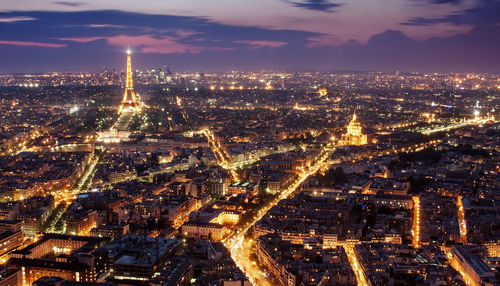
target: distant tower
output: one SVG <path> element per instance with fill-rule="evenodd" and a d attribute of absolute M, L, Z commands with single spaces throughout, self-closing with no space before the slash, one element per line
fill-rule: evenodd
<path fill-rule="evenodd" d="M 118 113 L 123 113 L 121 112 L 128 111 L 132 110 L 140 113 L 140 106 L 133 88 L 132 74 L 131 59 L 131 51 L 129 48 L 127 51 L 127 66 L 126 85 L 125 90 L 121 104 L 119 108 Z"/>

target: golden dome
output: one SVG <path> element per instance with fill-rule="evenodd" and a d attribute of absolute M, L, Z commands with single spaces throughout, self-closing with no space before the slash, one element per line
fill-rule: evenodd
<path fill-rule="evenodd" d="M 354 113 L 352 119 L 347 126 L 347 131 L 346 133 L 342 135 L 342 138 L 340 142 L 343 145 L 362 145 L 367 144 L 367 136 L 362 133 L 362 128 L 361 123 L 357 121 L 357 117 L 356 113 Z"/>

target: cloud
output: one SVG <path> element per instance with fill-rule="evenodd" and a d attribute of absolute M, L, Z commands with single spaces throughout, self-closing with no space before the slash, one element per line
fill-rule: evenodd
<path fill-rule="evenodd" d="M 500 38 L 492 38 L 492 35 L 500 34 L 500 27 L 479 27 L 473 29 L 468 33 L 461 34 L 440 38 L 433 38 L 426 40 L 414 40 L 400 31 L 389 30 L 377 35 L 372 36 L 368 43 L 364 45 L 354 42 L 346 44 L 336 49 L 336 63 L 346 65 L 351 61 L 353 67 L 375 70 L 381 70 L 383 66 L 396 69 L 415 71 L 436 71 L 440 72 L 447 71 L 475 72 L 480 71 L 499 72 L 500 57 L 496 52 L 500 47 Z"/>
<path fill-rule="evenodd" d="M 496 0 L 479 0 L 477 6 L 472 8 L 457 12 L 443 17 L 431 18 L 419 17 L 413 18 L 406 22 L 402 23 L 404 25 L 425 26 L 443 23 L 448 23 L 459 26 L 462 25 L 481 26 L 486 25 L 493 25 L 500 24 L 500 1 Z"/>
<path fill-rule="evenodd" d="M 492 25 L 475 27 L 455 35 L 418 41 L 397 30 L 390 30 L 371 36 L 367 42 L 350 41 L 344 44 L 333 35 L 292 30 L 282 30 L 269 28 L 227 25 L 213 22 L 205 18 L 196 17 L 146 14 L 117 11 L 34 12 L 0 12 L 0 18 L 29 17 L 37 20 L 13 22 L 0 28 L 0 72 L 33 72 L 74 70 L 97 71 L 103 66 L 124 69 L 124 50 L 129 45 L 137 52 L 134 58 L 134 68 L 142 69 L 167 65 L 174 71 L 187 71 L 268 70 L 288 70 L 293 71 L 310 69 L 391 71 L 395 70 L 418 71 L 433 71 L 500 72 L 500 38 L 500 26 Z M 101 25 L 98 29 L 90 25 Z"/>
<path fill-rule="evenodd" d="M 80 2 L 76 2 L 60 1 L 55 1 L 51 3 L 55 4 L 69 7 L 79 7 L 85 4 L 86 3 Z"/>
<path fill-rule="evenodd" d="M 286 43 L 288 42 L 276 41 L 267 41 L 249 40 L 239 40 L 233 42 L 239 44 L 244 44 L 252 46 L 250 47 L 252 48 L 278 48 L 288 44 Z"/>
<path fill-rule="evenodd" d="M 330 1 L 328 0 L 304 0 L 299 2 L 289 1 L 287 0 L 287 2 L 291 3 L 293 6 L 309 10 L 321 11 L 328 12 L 332 11 L 332 9 L 341 6 L 341 4 L 328 2 Z"/>
<path fill-rule="evenodd" d="M 320 47 L 329 46 L 338 46 L 339 44 L 339 40 L 336 36 L 328 35 L 319 35 L 321 36 L 307 38 L 309 39 L 308 40 L 307 47 L 310 48 Z"/>
<path fill-rule="evenodd" d="M 36 20 L 36 18 L 30 17 L 20 16 L 16 16 L 18 17 L 0 17 L 0 23 L 7 23 L 14 22 L 25 21 L 29 21 Z"/>
<path fill-rule="evenodd" d="M 417 2 L 426 2 L 434 4 L 459 4 L 463 1 L 461 0 L 414 0 Z"/>
<path fill-rule="evenodd" d="M 207 47 L 185 44 L 180 43 L 181 38 L 168 36 L 157 37 L 150 35 L 133 36 L 119 35 L 120 36 L 106 37 L 94 37 L 72 38 L 58 38 L 58 40 L 82 43 L 87 43 L 100 40 L 105 40 L 108 44 L 121 47 L 135 47 L 144 53 L 160 53 L 158 54 L 189 53 L 197 54 L 206 49 L 216 51 L 232 51 L 236 50 L 236 47 Z M 247 45 L 249 49 L 270 48 L 278 48 L 287 44 L 286 42 L 276 41 L 263 41 L 239 40 L 232 43 Z M 184 36 L 188 34 L 178 33 Z"/>
<path fill-rule="evenodd" d="M 91 24 L 89 25 L 88 26 L 88 27 L 95 28 L 125 28 L 128 26 L 123 25 L 119 25 L 103 24 Z"/>
<path fill-rule="evenodd" d="M 0 45 L 4 45 L 23 46 L 39 47 L 46 48 L 62 48 L 68 46 L 65 44 L 45 43 L 39 42 L 35 42 L 17 41 L 0 41 Z"/>
<path fill-rule="evenodd" d="M 292 30 L 283 30 L 268 28 L 226 25 L 213 22 L 205 18 L 197 17 L 146 14 L 117 11 L 82 11 L 78 12 L 28 12 L 22 15 L 39 19 L 28 25 L 14 25 L 0 32 L 3 40 L 24 41 L 28 39 L 32 41 L 43 42 L 49 40 L 69 41 L 77 43 L 85 43 L 105 38 L 111 46 L 110 39 L 128 36 L 132 40 L 138 40 L 127 44 L 140 46 L 143 52 L 152 52 L 169 53 L 173 50 L 177 52 L 197 52 L 201 49 L 219 50 L 254 47 L 279 47 L 286 44 L 305 45 L 307 38 L 322 35 L 317 33 Z M 18 17 L 21 12 L 0 12 L 0 17 Z M 171 45 L 174 48 L 161 48 L 160 44 Z M 142 44 L 141 40 L 146 40 Z"/>
<path fill-rule="evenodd" d="M 197 35 L 200 33 L 196 31 L 182 30 L 175 30 L 175 32 L 178 36 L 182 38 L 186 38 Z"/>
<path fill-rule="evenodd" d="M 168 36 L 156 37 L 149 35 L 132 36 L 124 35 L 117 35 L 119 36 L 105 37 L 94 37 L 72 38 L 58 38 L 58 40 L 82 43 L 87 43 L 101 40 L 105 40 L 110 45 L 126 48 L 129 47 L 136 48 L 144 53 L 158 53 L 162 54 L 183 53 L 190 53 L 199 54 L 204 48 L 204 47 L 185 44 L 180 43 L 178 38 Z"/>
<path fill-rule="evenodd" d="M 67 41 L 81 43 L 86 43 L 96 41 L 104 38 L 102 37 L 81 37 L 79 38 L 55 38 L 58 40 L 63 41 Z"/>
<path fill-rule="evenodd" d="M 180 43 L 177 38 L 172 37 L 168 36 L 158 37 L 154 37 L 150 35 L 132 36 L 122 35 L 110 37 L 104 39 L 111 45 L 123 47 L 138 45 L 143 53 L 149 53 L 169 54 L 176 53 L 189 53 L 198 54 L 205 48 L 203 47 Z"/>
<path fill-rule="evenodd" d="M 439 4 L 457 4 L 462 2 L 462 0 L 432 0 L 432 3 Z"/>

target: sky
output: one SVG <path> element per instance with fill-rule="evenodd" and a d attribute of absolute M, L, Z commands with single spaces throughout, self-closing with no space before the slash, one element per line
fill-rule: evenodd
<path fill-rule="evenodd" d="M 133 52 L 133 64 L 135 68 L 169 67 L 173 71 L 195 71 L 200 72 L 246 70 L 300 71 L 305 70 L 357 71 L 460 72 L 500 72 L 500 0 L 140 0 L 81 0 L 71 1 L 35 0 L 0 0 L 0 73 L 34 73 L 56 71 L 97 71 L 107 68 L 124 69 L 126 48 L 130 47 Z"/>

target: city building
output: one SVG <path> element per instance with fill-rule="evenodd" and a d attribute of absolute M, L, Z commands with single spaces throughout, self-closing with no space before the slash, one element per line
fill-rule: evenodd
<path fill-rule="evenodd" d="M 450 251 L 451 257 L 450 261 L 452 266 L 461 273 L 468 285 L 478 286 L 485 285 L 498 285 L 499 281 L 495 278 L 495 274 L 481 258 L 479 252 L 484 251 L 474 246 L 454 245 Z"/>
<path fill-rule="evenodd" d="M 21 272 L 20 270 L 7 267 L 3 268 L 5 269 L 0 270 L 0 286 L 20 286 L 22 285 Z"/>
<path fill-rule="evenodd" d="M 129 232 L 129 224 L 120 225 L 110 224 L 107 224 L 103 225 L 98 225 L 97 227 L 93 227 L 90 232 L 90 236 L 97 237 L 103 237 L 111 239 L 109 240 L 114 240 L 119 238 Z"/>
<path fill-rule="evenodd" d="M 214 240 L 215 241 L 219 241 L 223 238 L 227 231 L 226 227 L 222 225 L 217 223 L 213 223 L 197 221 L 188 221 L 182 225 L 182 234 L 187 237 L 206 239 Z"/>
<path fill-rule="evenodd" d="M 169 258 L 172 258 L 174 254 L 178 251 L 182 244 L 182 240 L 132 235 L 128 234 L 123 236 L 119 240 L 118 238 L 103 248 L 107 251 L 109 255 L 110 271 L 111 275 L 109 280 L 115 281 L 121 284 L 136 284 L 150 281 L 157 272 L 159 273 L 161 268 Z"/>
<path fill-rule="evenodd" d="M 96 227 L 97 214 L 97 210 L 82 209 L 84 210 L 70 211 L 66 219 L 66 233 L 74 235 L 88 235 L 92 228 Z"/>
<path fill-rule="evenodd" d="M 30 285 L 38 279 L 45 276 L 54 276 L 63 278 L 70 281 L 83 282 L 96 282 L 99 276 L 106 270 L 107 264 L 106 252 L 101 252 L 99 248 L 105 244 L 106 240 L 102 238 L 98 238 L 55 234 L 45 234 L 41 239 L 25 248 L 11 252 L 9 255 L 9 263 L 12 267 L 20 270 L 22 279 L 22 285 Z"/>
<path fill-rule="evenodd" d="M 5 219 L 0 221 L 0 263 L 4 264 L 8 259 L 8 254 L 12 251 L 16 249 L 21 246 L 24 241 L 24 235 L 22 230 L 23 226 L 23 222 L 18 220 L 11 220 Z"/>
<path fill-rule="evenodd" d="M 362 131 L 362 127 L 360 123 L 357 119 L 357 117 L 356 113 L 354 113 L 352 119 L 347 126 L 347 130 L 345 134 L 342 135 L 341 139 L 338 143 L 340 144 L 338 145 L 363 145 L 367 144 L 367 135 L 363 134 Z"/>

